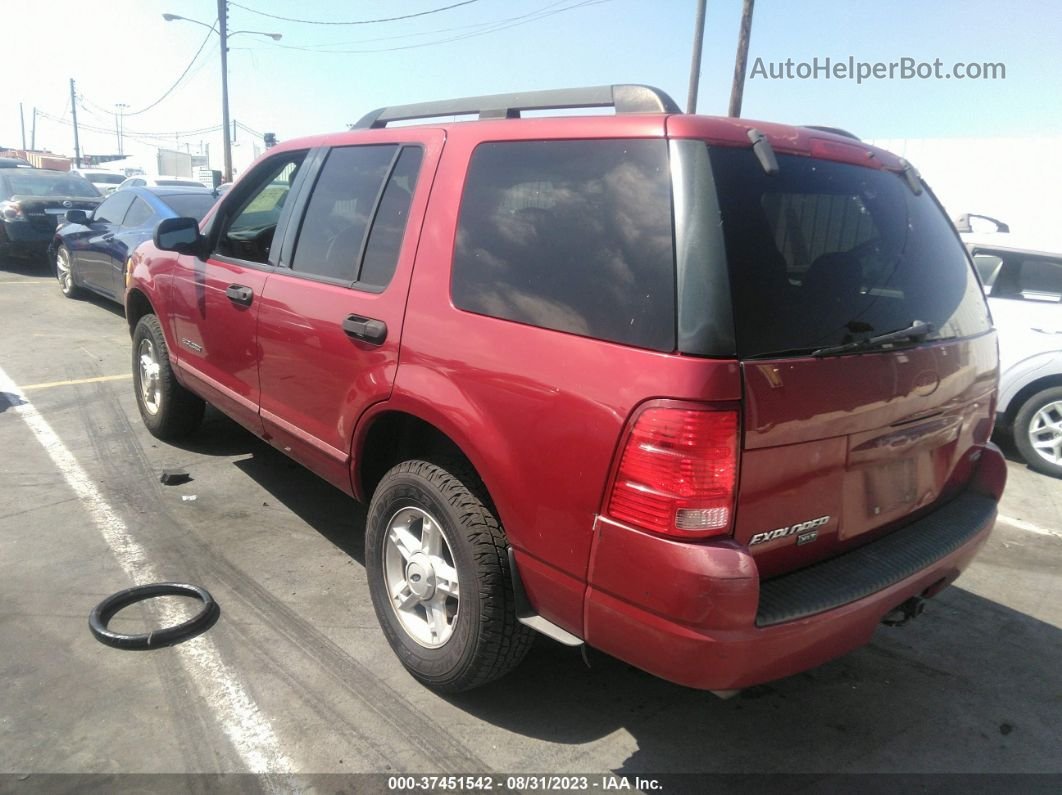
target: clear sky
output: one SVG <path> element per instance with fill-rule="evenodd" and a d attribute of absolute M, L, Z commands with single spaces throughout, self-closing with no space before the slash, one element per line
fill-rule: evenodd
<path fill-rule="evenodd" d="M 406 20 L 355 25 L 301 24 L 251 12 L 336 22 L 415 14 L 460 2 L 456 0 L 243 0 L 230 3 L 230 29 L 282 33 L 279 43 L 245 32 L 230 38 L 231 116 L 254 131 L 274 131 L 280 139 L 342 128 L 376 106 L 513 90 L 628 82 L 658 85 L 685 106 L 696 0 L 480 0 Z M 1005 63 L 1006 80 L 881 80 L 858 85 L 851 80 L 748 80 L 743 115 L 749 118 L 844 127 L 866 138 L 1062 135 L 1062 3 L 1057 0 L 757 0 L 749 62 L 808 61 L 815 57 L 877 61 L 941 59 L 947 71 L 955 61 Z M 37 116 L 36 145 L 72 154 L 68 79 L 77 79 L 83 151 L 100 153 L 116 151 L 114 105 L 124 102 L 133 113 L 156 101 L 175 82 L 209 34 L 209 41 L 183 81 L 157 107 L 125 118 L 127 153 L 150 141 L 198 145 L 210 140 L 212 154 L 219 153 L 219 134 L 190 132 L 220 125 L 219 39 L 195 23 L 162 20 L 167 11 L 212 24 L 217 0 L 3 0 L 0 7 L 5 73 L 0 85 L 0 146 L 20 145 L 19 102 L 24 106 L 27 142 L 31 135 L 32 107 L 63 121 Z M 730 88 L 741 0 L 709 0 L 698 111 L 725 115 Z M 251 140 L 241 128 L 236 144 L 246 146 Z"/>

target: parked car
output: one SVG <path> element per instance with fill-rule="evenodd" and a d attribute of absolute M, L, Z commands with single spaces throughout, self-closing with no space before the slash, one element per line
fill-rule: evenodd
<path fill-rule="evenodd" d="M 16 157 L 0 157 L 0 168 L 34 168 L 34 166 L 28 161 L 22 158 Z"/>
<path fill-rule="evenodd" d="M 148 430 L 165 440 L 196 430 L 208 402 L 348 494 L 368 502 L 364 560 L 375 612 L 397 657 L 417 679 L 442 691 L 466 690 L 499 677 L 522 660 L 535 630 L 567 644 L 588 644 L 659 676 L 692 687 L 726 692 L 796 673 L 866 644 L 879 623 L 903 624 L 968 565 L 992 529 L 1007 468 L 990 439 L 998 369 L 995 334 L 972 265 L 942 209 L 911 166 L 885 151 L 827 131 L 681 114 L 667 94 L 645 86 L 611 86 L 463 99 L 374 111 L 349 132 L 284 142 L 261 156 L 203 220 L 167 219 L 135 254 L 126 302 L 136 399 Z M 614 105 L 614 116 L 519 118 L 522 110 Z M 388 126 L 474 111 L 481 121 Z"/>
<path fill-rule="evenodd" d="M 61 291 L 69 298 L 77 298 L 86 289 L 123 304 L 127 263 L 130 255 L 139 244 L 150 239 L 155 226 L 164 218 L 187 217 L 201 219 L 214 204 L 216 196 L 207 188 L 167 187 L 126 189 L 109 196 L 94 211 L 72 210 L 67 213 L 65 223 L 56 230 L 50 250 Z"/>
<path fill-rule="evenodd" d="M 126 179 L 124 175 L 117 172 L 100 169 L 72 168 L 69 173 L 80 175 L 89 181 L 99 190 L 102 195 L 108 195 L 116 190 L 121 183 Z"/>
<path fill-rule="evenodd" d="M 52 170 L 19 168 L 0 170 L 0 257 L 12 254 L 39 256 L 45 253 L 53 237 L 58 219 L 70 209 L 93 210 L 103 198 L 91 183 L 79 176 Z"/>
<path fill-rule="evenodd" d="M 978 270 L 999 336 L 1000 384 L 997 412 L 1000 430 L 1011 435 L 1018 452 L 1033 470 L 1062 478 L 1062 253 L 1004 233 L 972 234 L 962 235 Z"/>
<path fill-rule="evenodd" d="M 134 175 L 121 182 L 118 186 L 118 190 L 133 187 L 210 187 L 199 181 L 189 178 L 159 175 Z"/>

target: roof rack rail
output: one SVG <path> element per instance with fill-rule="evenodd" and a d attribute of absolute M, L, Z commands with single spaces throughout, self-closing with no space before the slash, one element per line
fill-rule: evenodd
<path fill-rule="evenodd" d="M 391 122 L 444 116 L 478 114 L 480 119 L 519 118 L 523 110 L 554 110 L 576 108 L 614 107 L 617 114 L 638 113 L 681 113 L 679 106 L 662 90 L 650 86 L 631 84 L 620 84 L 577 88 L 544 90 L 461 98 L 381 108 L 369 112 L 354 125 L 354 129 L 382 128 Z"/>
<path fill-rule="evenodd" d="M 827 126 L 809 125 L 804 125 L 805 129 L 814 130 L 831 133 L 858 141 L 862 141 L 859 137 L 849 131 L 839 128 Z"/>

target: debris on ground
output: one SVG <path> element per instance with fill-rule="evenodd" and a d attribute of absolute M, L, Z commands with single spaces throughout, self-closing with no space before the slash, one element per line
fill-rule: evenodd
<path fill-rule="evenodd" d="M 189 482 L 193 479 L 187 471 L 180 469 L 168 469 L 162 471 L 160 478 L 160 482 L 165 485 L 178 485 Z"/>

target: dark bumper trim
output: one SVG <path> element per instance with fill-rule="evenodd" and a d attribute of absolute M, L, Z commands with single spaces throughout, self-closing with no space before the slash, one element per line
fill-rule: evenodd
<path fill-rule="evenodd" d="M 981 532 L 994 518 L 998 503 L 988 497 L 974 493 L 966 493 L 922 519 L 879 540 L 853 551 L 762 583 L 756 621 L 757 627 L 765 627 L 806 617 L 848 604 L 877 592 L 916 574 L 957 549 Z"/>

